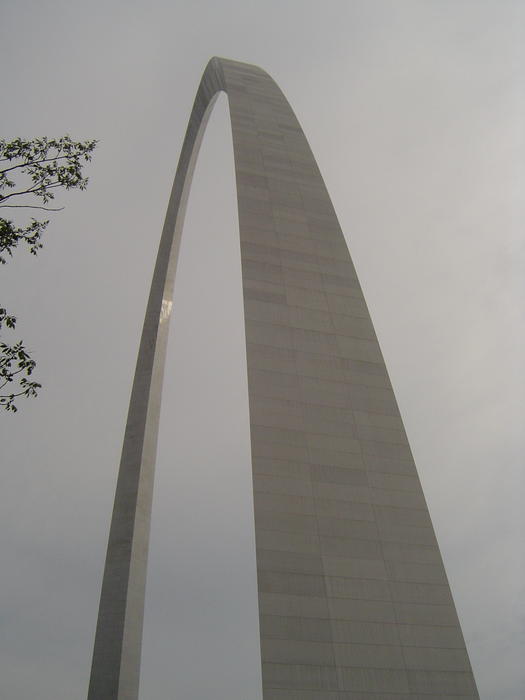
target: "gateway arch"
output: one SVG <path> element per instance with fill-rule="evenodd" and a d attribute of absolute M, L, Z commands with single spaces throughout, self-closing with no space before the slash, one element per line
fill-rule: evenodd
<path fill-rule="evenodd" d="M 220 90 L 227 93 L 231 118 L 237 190 L 246 338 L 263 691 L 264 700 L 424 700 L 479 697 L 432 525 L 384 362 L 352 261 L 328 194 L 306 138 L 286 98 L 269 75 L 258 67 L 214 57 L 206 68 L 195 99 L 167 211 L 144 322 L 125 433 L 104 572 L 88 700 L 136 700 L 138 696 L 144 597 L 157 436 L 172 293 L 187 199 L 199 147 L 210 111 Z"/>

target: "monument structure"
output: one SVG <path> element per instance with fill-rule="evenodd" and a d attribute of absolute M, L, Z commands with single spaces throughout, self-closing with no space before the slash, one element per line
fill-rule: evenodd
<path fill-rule="evenodd" d="M 146 312 L 128 416 L 105 567 L 88 700 L 137 700 L 138 693 L 145 583 L 158 423 L 172 293 L 186 205 L 196 157 L 209 114 L 219 90 L 227 92 L 232 127 L 238 203 L 246 335 L 263 687 L 263 700 L 423 700 L 479 698 L 435 536 L 385 365 L 348 249 L 316 162 L 291 107 L 271 77 L 255 66 L 213 57 L 206 68 L 193 107 L 168 208 Z"/>

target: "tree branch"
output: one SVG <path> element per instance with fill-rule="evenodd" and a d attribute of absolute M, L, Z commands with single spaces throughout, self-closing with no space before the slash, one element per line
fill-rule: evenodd
<path fill-rule="evenodd" d="M 0 195 L 0 202 L 5 201 L 10 198 L 16 196 L 39 193 L 38 192 L 39 189 L 46 190 L 60 186 L 65 186 L 64 184 L 59 182 L 60 181 L 56 181 L 49 184 L 46 184 L 42 182 L 37 183 L 25 190 L 7 194 L 8 195 Z"/>
<path fill-rule="evenodd" d="M 11 167 L 0 170 L 0 175 L 9 172 L 18 168 L 28 167 L 39 164 L 47 162 L 51 162 L 62 159 L 73 158 L 73 156 L 64 155 L 60 156 L 58 154 L 55 157 L 36 160 L 18 164 Z M 1 160 L 10 160 L 8 159 L 0 159 Z"/>
<path fill-rule="evenodd" d="M 56 208 L 52 208 L 40 206 L 28 205 L 1 205 L 0 203 L 0 208 L 15 208 L 34 209 L 38 209 L 48 211 L 62 211 L 65 207 Z"/>

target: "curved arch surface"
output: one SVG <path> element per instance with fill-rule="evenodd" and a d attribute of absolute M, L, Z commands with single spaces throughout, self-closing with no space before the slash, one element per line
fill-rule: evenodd
<path fill-rule="evenodd" d="M 204 72 L 193 107 L 167 211 L 144 322 L 127 421 L 104 573 L 88 700 L 137 700 L 146 573 L 156 447 L 169 317 L 185 210 L 196 158 L 211 107 L 219 91 L 227 92 L 231 119 L 237 188 L 246 335 L 264 700 L 345 700 L 365 698 L 478 697 L 441 558 L 390 382 L 348 249 L 323 181 L 304 134 L 286 98 L 268 74 L 254 66 L 213 57 Z"/>

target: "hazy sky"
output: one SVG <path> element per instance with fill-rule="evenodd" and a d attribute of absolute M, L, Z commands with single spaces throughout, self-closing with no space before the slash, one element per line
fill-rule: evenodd
<path fill-rule="evenodd" d="M 524 286 L 524 3 L 507 0 L 228 0 L 104 1 L 2 0 L 0 7 L 3 137 L 57 135 L 99 139 L 86 193 L 67 193 L 56 200 L 67 208 L 52 218 L 44 249 L 36 260 L 21 251 L 0 273 L 1 303 L 19 316 L 18 330 L 38 361 L 37 378 L 45 385 L 38 400 L 23 402 L 17 415 L 0 414 L 2 469 L 0 516 L 0 698 L 7 700 L 81 700 L 86 697 L 104 555 L 125 418 L 147 294 L 165 210 L 194 93 L 207 60 L 214 54 L 260 65 L 274 77 L 292 104 L 314 151 L 349 244 L 383 350 L 433 518 L 482 700 L 522 700 L 525 694 L 524 533 Z M 260 700 L 246 381 L 234 176 L 225 96 L 216 105 L 198 162 L 188 213 L 174 306 L 158 459 L 143 650 L 142 700 Z"/>

